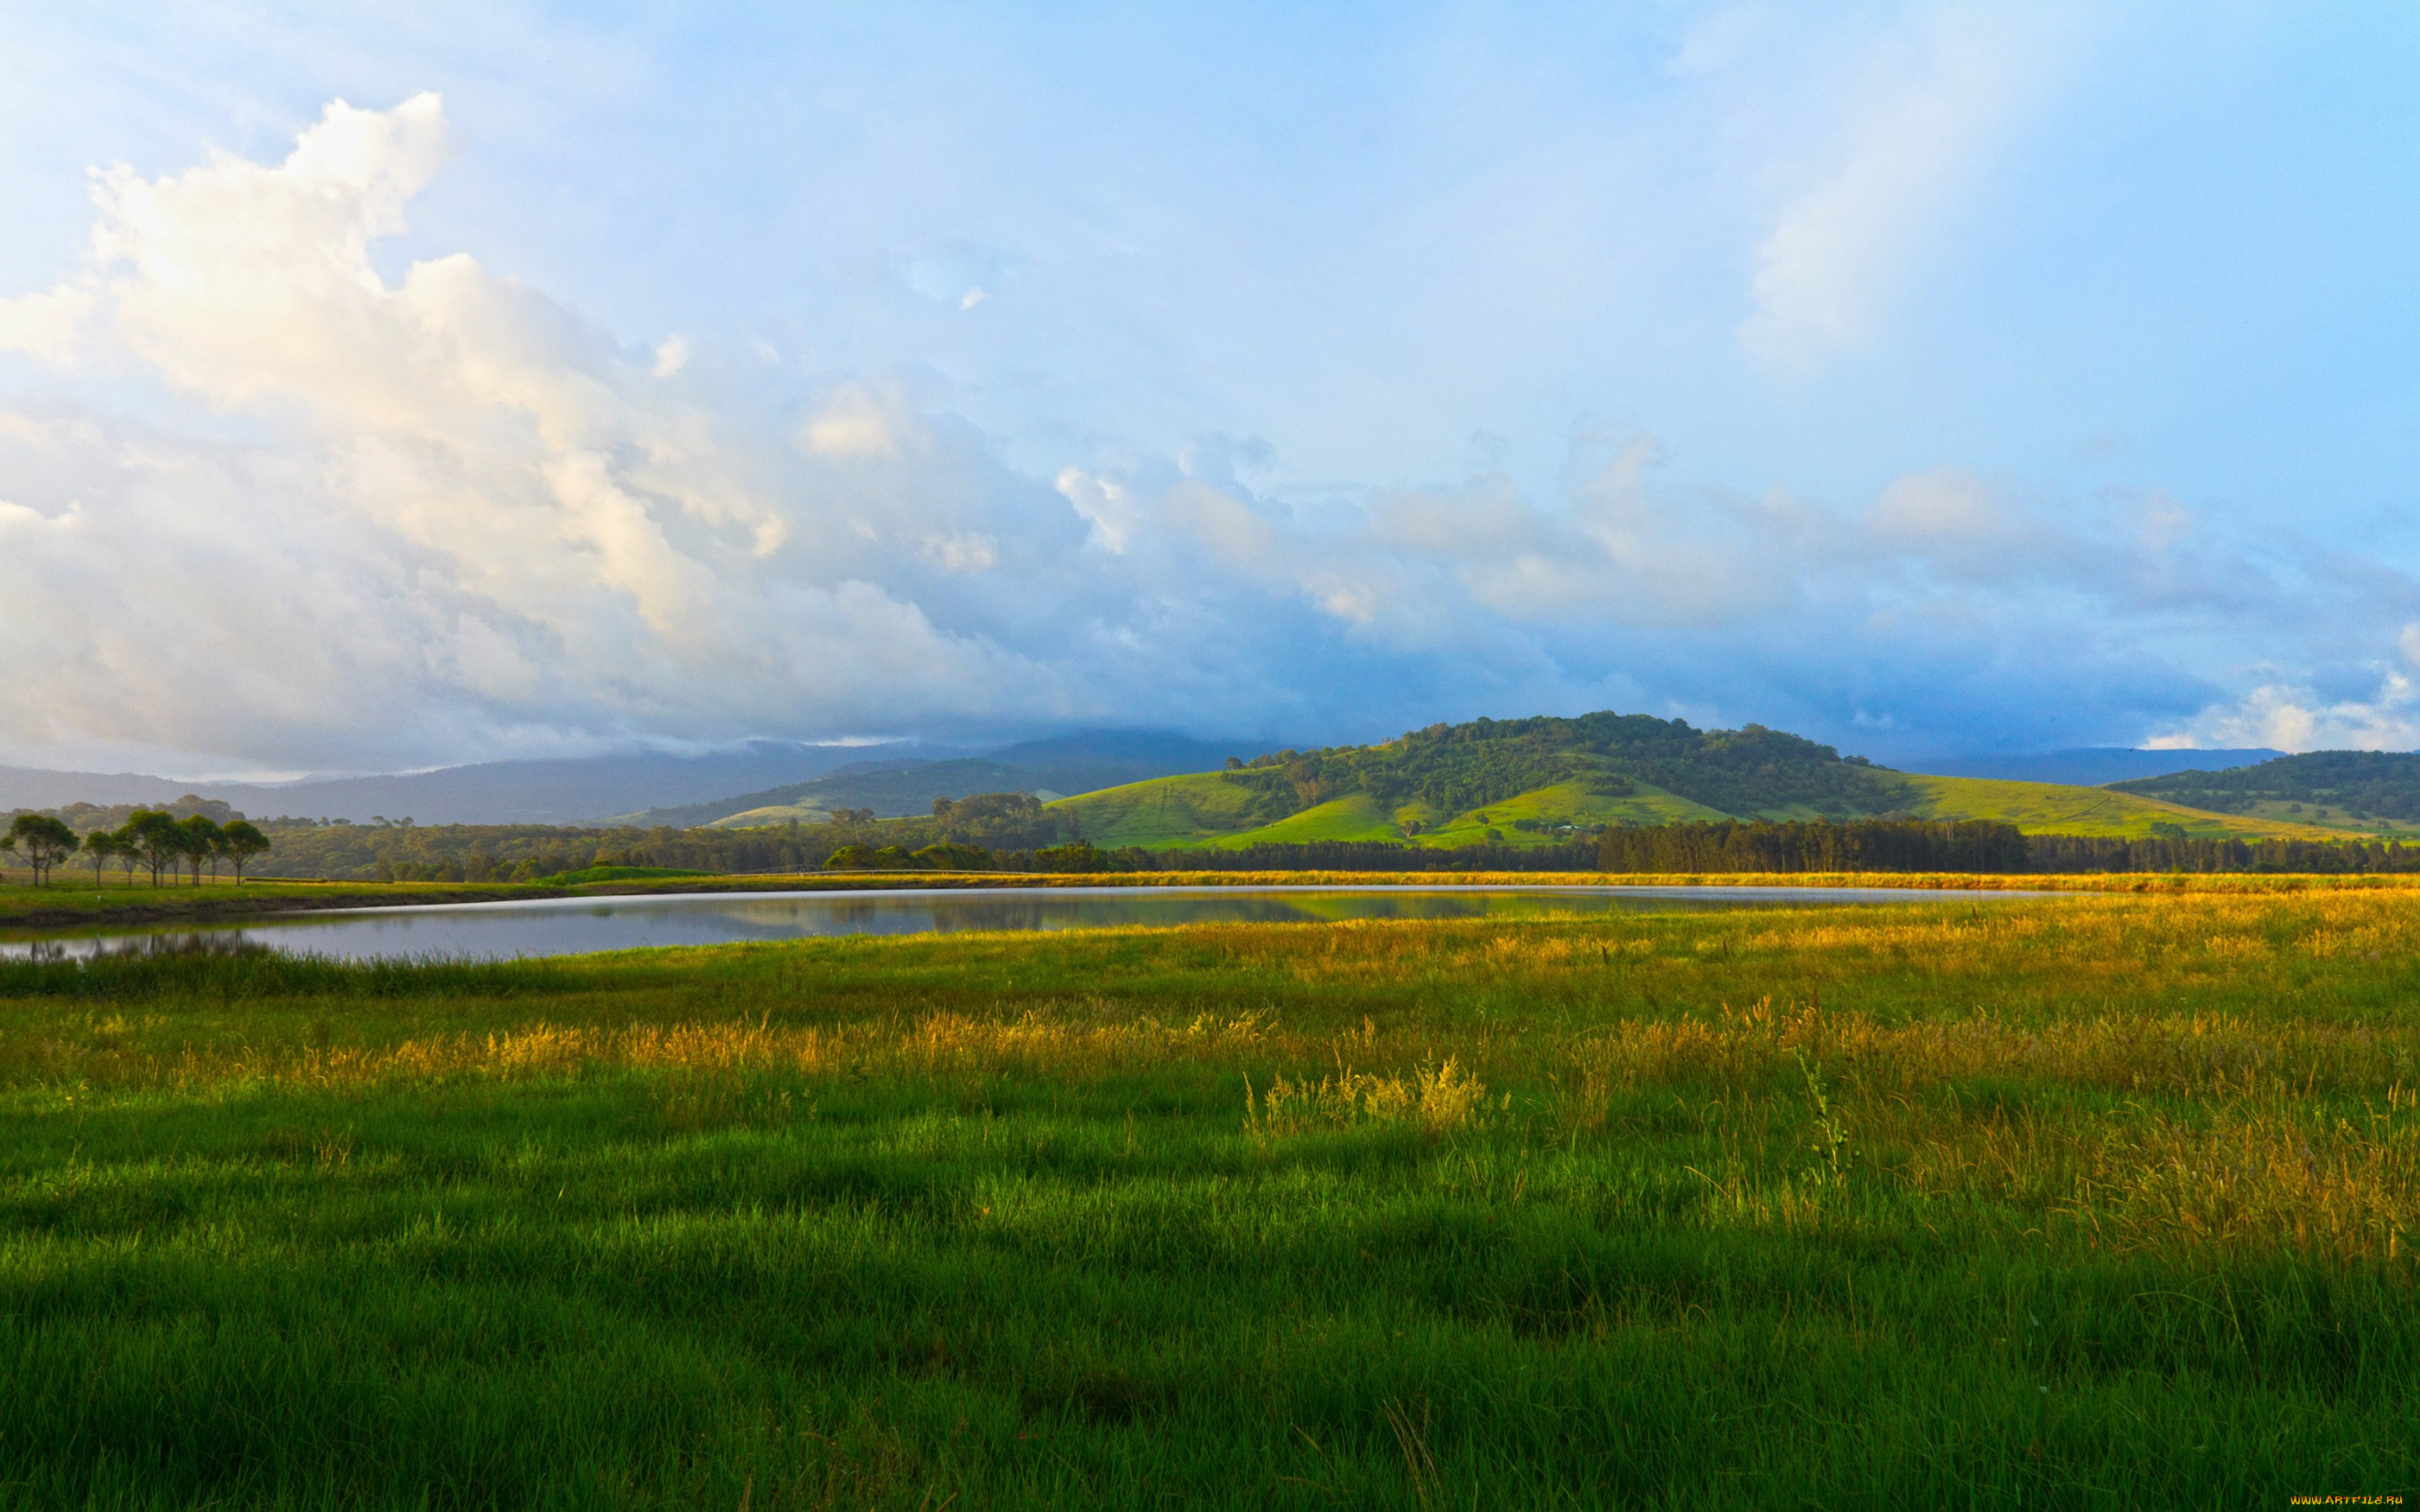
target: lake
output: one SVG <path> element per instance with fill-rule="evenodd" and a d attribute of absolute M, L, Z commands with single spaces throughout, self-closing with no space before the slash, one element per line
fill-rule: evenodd
<path fill-rule="evenodd" d="M 854 935 L 1180 926 L 1209 922 L 1327 922 L 1362 919 L 1507 919 L 1666 911 L 1986 901 L 2040 895 L 1992 891 L 1793 887 L 1276 886 L 1001 888 L 653 895 L 345 910 L 271 916 L 237 925 L 160 925 L 0 941 L 0 959 L 70 959 L 163 950 L 262 948 L 345 960 L 444 959 L 500 959 L 656 947 Z"/>

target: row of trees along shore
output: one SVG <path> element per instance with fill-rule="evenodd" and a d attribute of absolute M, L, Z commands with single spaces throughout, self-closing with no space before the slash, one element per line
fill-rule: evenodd
<path fill-rule="evenodd" d="M 2004 822 L 1874 819 L 1842 823 L 1734 821 L 1615 829 L 1566 842 L 1528 847 L 1491 844 L 1429 849 L 1385 841 L 1325 841 L 1177 850 L 1102 849 L 1082 838 L 1041 848 L 988 851 L 988 869 L 1046 872 L 1257 871 L 1719 873 L 1940 872 L 1988 874 L 2147 872 L 2347 874 L 2420 872 L 2420 848 L 2397 842 L 2029 835 Z M 823 865 L 890 869 L 985 869 L 979 848 L 936 844 L 919 849 L 858 841 L 833 848 Z"/>
<path fill-rule="evenodd" d="M 2011 825 L 1993 821 L 1932 822 L 1880 819 L 1847 822 L 1721 822 L 1613 829 L 1596 836 L 1553 845 L 1519 848 L 1493 844 L 1435 849 L 1375 841 L 1327 841 L 1178 850 L 1097 850 L 1085 842 L 994 857 L 1002 869 L 1052 871 L 1299 870 L 1442 872 L 1791 873 L 1859 871 L 2057 874 L 2141 872 L 2350 874 L 2420 872 L 2420 848 L 2391 841 L 2026 835 Z"/>
<path fill-rule="evenodd" d="M 2391 841 L 2253 840 L 2158 835 L 2132 838 L 2024 834 L 1999 821 L 1938 822 L 1888 818 L 1831 822 L 1730 821 L 1608 829 L 1545 845 L 1429 848 L 1387 841 L 1325 841 L 1159 850 L 1101 848 L 1078 834 L 1066 816 L 1020 792 L 939 801 L 932 815 L 878 820 L 869 810 L 842 811 L 832 821 L 744 829 L 442 825 L 271 818 L 256 826 L 215 803 L 189 799 L 175 808 L 209 807 L 218 813 L 70 808 L 48 815 L 20 814 L 0 844 L 47 881 L 52 868 L 80 850 L 100 874 L 113 859 L 132 876 L 229 864 L 242 876 L 415 881 L 531 881 L 593 866 L 627 865 L 734 874 L 842 868 L 1042 871 L 1309 870 L 1435 872 L 1767 873 L 1878 871 L 1998 873 L 2223 872 L 2343 874 L 2420 872 L 2420 847 Z"/>
<path fill-rule="evenodd" d="M 272 842 L 256 825 L 239 818 L 225 825 L 199 812 L 179 818 L 164 811 L 135 809 L 122 826 L 81 834 L 57 816 L 39 813 L 18 813 L 0 840 L 0 851 L 10 852 L 28 865 L 37 886 L 47 885 L 54 867 L 80 851 L 92 865 L 97 886 L 109 862 L 118 862 L 131 887 L 138 870 L 147 870 L 154 887 L 181 867 L 190 871 L 193 885 L 199 887 L 205 864 L 215 880 L 220 864 L 229 865 L 240 886 L 248 865 L 272 848 Z"/>

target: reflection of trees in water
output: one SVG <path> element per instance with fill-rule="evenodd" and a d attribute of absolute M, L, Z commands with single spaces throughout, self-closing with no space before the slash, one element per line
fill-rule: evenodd
<path fill-rule="evenodd" d="M 270 954 L 271 947 L 247 938 L 241 931 L 181 931 L 99 938 L 34 941 L 27 943 L 25 959 L 39 962 L 167 958 L 236 958 Z"/>

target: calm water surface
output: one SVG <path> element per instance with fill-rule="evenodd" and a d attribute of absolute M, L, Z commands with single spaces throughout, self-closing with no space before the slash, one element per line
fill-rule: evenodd
<path fill-rule="evenodd" d="M 2039 896 L 2010 892 L 1789 887 L 1356 887 L 1328 886 L 1025 888 L 666 895 L 365 909 L 295 914 L 231 927 L 164 927 L 0 941 L 0 959 L 77 959 L 121 952 L 253 946 L 346 960 L 441 958 L 493 959 L 838 935 L 1059 929 L 1120 926 L 1171 927 L 1205 922 L 1310 922 L 1357 919 L 1526 918 L 1684 910 L 1965 902 Z"/>

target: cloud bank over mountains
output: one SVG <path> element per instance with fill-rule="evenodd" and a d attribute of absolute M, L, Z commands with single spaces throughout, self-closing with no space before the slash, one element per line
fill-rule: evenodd
<path fill-rule="evenodd" d="M 812 378 L 730 332 L 615 333 L 461 250 L 396 267 L 381 259 L 450 153 L 445 104 L 425 93 L 384 110 L 334 102 L 276 163 L 217 152 L 180 173 L 102 172 L 83 269 L 0 304 L 0 347 L 43 375 L 0 404 L 0 553 L 10 593 L 0 625 L 0 758 L 64 765 L 127 752 L 184 754 L 188 768 L 369 769 L 591 749 L 618 741 L 973 734 L 1104 723 L 1332 739 L 1374 737 L 1435 718 L 1613 708 L 1793 727 L 1885 756 L 1995 743 L 2047 746 L 2153 736 L 2235 745 L 2415 744 L 2420 592 L 2381 563 L 2221 529 L 2158 491 L 2068 500 L 1953 467 L 1914 471 L 1850 505 L 1691 485 L 1652 434 L 1581 426 L 1559 490 L 1542 496 L 1495 468 L 1432 485 L 1298 490 L 1269 485 L 1265 444 L 1209 433 L 1176 457 L 1082 447 L 1046 475 L 1024 469 L 916 367 Z M 1823 259 L 1857 257 L 1811 226 L 1945 171 L 1932 162 L 1857 168 L 1829 198 L 1798 201 L 1774 228 L 1742 340 L 1794 363 L 1847 336 L 1858 296 Z"/>

